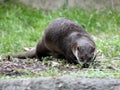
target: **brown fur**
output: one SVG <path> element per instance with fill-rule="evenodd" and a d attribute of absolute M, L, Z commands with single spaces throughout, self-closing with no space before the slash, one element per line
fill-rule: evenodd
<path fill-rule="evenodd" d="M 73 63 L 77 63 L 82 62 L 84 63 L 91 62 L 93 57 L 94 57 L 95 48 L 96 48 L 94 41 L 93 41 L 88 33 L 80 26 L 74 22 L 68 19 L 62 18 L 58 18 L 49 24 L 49 25 L 46 29 L 43 37 L 42 40 L 39 41 L 36 47 L 36 49 L 25 54 L 17 55 L 14 57 L 21 58 L 33 58 L 33 57 L 37 58 L 41 60 L 41 58 L 47 56 L 51 56 L 51 55 L 58 58 L 65 58 L 68 62 Z"/>

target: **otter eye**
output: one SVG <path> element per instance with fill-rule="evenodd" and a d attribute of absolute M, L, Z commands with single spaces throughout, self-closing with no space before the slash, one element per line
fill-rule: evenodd
<path fill-rule="evenodd" d="M 82 57 L 79 59 L 84 60 L 84 58 Z"/>
<path fill-rule="evenodd" d="M 77 47 L 77 50 L 80 51 L 80 47 Z"/>

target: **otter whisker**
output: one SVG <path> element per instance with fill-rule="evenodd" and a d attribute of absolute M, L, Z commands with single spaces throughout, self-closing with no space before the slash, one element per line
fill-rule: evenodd
<path fill-rule="evenodd" d="M 92 58 L 92 61 L 96 61 L 95 60 L 97 56 L 98 52 L 94 52 L 94 54 Z"/>

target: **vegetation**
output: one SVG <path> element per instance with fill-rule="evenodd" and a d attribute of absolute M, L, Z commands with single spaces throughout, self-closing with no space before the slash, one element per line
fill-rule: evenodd
<path fill-rule="evenodd" d="M 100 53 L 98 55 L 99 66 L 97 62 L 97 66 L 92 66 L 91 64 L 90 68 L 86 69 L 79 69 L 79 64 L 78 66 L 72 65 L 68 65 L 69 67 L 74 66 L 78 68 L 77 72 L 74 72 L 70 73 L 66 72 L 65 75 L 69 75 L 85 77 L 99 77 L 104 78 L 102 77 L 111 78 L 120 78 L 120 13 L 110 9 L 108 9 L 100 11 L 94 10 L 89 12 L 81 9 L 76 8 L 72 9 L 62 9 L 57 11 L 47 12 L 38 10 L 25 6 L 21 4 L 10 3 L 6 3 L 0 6 L 0 55 L 5 56 L 9 54 L 19 53 L 23 52 L 23 47 L 35 47 L 38 41 L 43 35 L 43 33 L 48 24 L 55 18 L 64 17 L 71 19 L 80 24 L 91 34 L 96 43 L 97 47 L 97 49 Z M 58 69 L 55 69 L 55 67 L 48 66 L 51 68 L 47 71 L 43 71 L 43 73 L 37 74 L 33 74 L 33 78 L 35 76 L 51 76 L 60 75 L 64 73 Z M 27 74 L 22 77 L 31 77 L 31 73 L 29 73 L 26 70 Z M 5 75 L 1 73 L 0 76 L 1 78 Z M 46 59 L 49 61 L 49 58 Z M 1 61 L 0 61 L 1 64 L 3 62 Z"/>

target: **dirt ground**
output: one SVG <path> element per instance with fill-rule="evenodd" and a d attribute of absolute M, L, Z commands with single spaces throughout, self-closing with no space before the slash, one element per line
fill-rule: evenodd
<path fill-rule="evenodd" d="M 36 59 L 19 59 L 7 58 L 0 60 L 0 73 L 3 75 L 11 75 L 9 76 L 14 75 L 23 75 L 29 73 L 35 74 L 39 73 L 43 71 L 50 70 L 52 68 L 62 71 L 64 70 L 71 71 L 75 71 L 79 69 L 77 66 L 73 65 L 66 64 L 66 62 L 55 59 L 51 60 L 53 58 L 47 57 L 49 58 L 44 58 L 48 60 L 47 61 L 43 60 L 44 61 L 39 61 Z"/>
<path fill-rule="evenodd" d="M 36 59 L 21 59 L 6 57 L 8 58 L 1 58 L 0 61 L 0 76 L 18 76 L 32 74 L 34 75 L 37 74 L 51 70 L 51 72 L 55 72 L 53 71 L 56 70 L 62 73 L 63 74 L 73 72 L 77 72 L 81 70 L 82 69 L 84 68 L 81 68 L 81 65 L 77 65 L 69 64 L 64 60 L 56 59 L 51 57 L 47 57 L 42 60 L 44 61 L 40 61 Z M 97 69 L 95 68 L 102 70 L 102 69 L 106 69 L 107 67 L 107 69 L 116 70 L 116 68 L 119 66 L 116 66 L 116 63 L 111 64 L 107 64 L 107 65 L 103 62 L 101 63 L 100 59 L 103 57 L 101 56 L 99 57 L 98 57 L 92 66 L 93 69 Z"/>
<path fill-rule="evenodd" d="M 36 74 L 42 72 L 42 71 L 51 70 L 52 68 L 62 72 L 62 71 L 65 72 L 63 71 L 70 72 L 76 72 L 80 70 L 81 69 L 82 69 L 80 65 L 77 65 L 69 64 L 64 60 L 56 59 L 51 57 L 47 57 L 42 60 L 44 61 L 40 61 L 36 59 L 21 59 L 6 57 L 8 58 L 1 59 L 0 62 L 0 74 L 3 75 L 7 75 L 12 76 L 10 75 L 15 75 L 20 76 L 18 75 L 23 75 L 31 73 L 32 74 Z M 99 65 L 98 62 L 97 65 Z"/>

